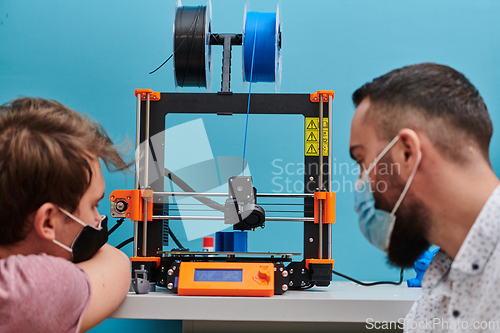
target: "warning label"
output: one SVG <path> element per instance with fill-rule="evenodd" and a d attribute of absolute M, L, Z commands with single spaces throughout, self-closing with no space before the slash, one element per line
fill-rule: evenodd
<path fill-rule="evenodd" d="M 305 117 L 305 156 L 319 156 L 320 142 L 320 138 L 322 142 L 323 155 L 328 157 L 328 119 L 323 119 L 323 134 L 321 138 L 319 131 L 320 131 L 319 124 L 319 117 Z"/>
<path fill-rule="evenodd" d="M 306 139 L 306 142 L 318 142 L 317 134 L 313 131 L 306 131 L 306 133 L 309 132 Z"/>
<path fill-rule="evenodd" d="M 318 145 L 319 144 L 310 143 L 306 148 L 306 155 L 315 155 L 319 156 Z"/>
<path fill-rule="evenodd" d="M 319 118 L 306 118 L 306 130 L 319 130 L 318 123 L 319 125 Z"/>

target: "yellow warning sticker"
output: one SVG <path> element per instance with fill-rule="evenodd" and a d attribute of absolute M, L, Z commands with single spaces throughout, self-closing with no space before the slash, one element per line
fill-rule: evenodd
<path fill-rule="evenodd" d="M 306 153 L 304 154 L 311 156 L 319 156 L 319 145 L 318 143 L 314 144 L 315 143 L 311 143 L 306 146 Z"/>
<path fill-rule="evenodd" d="M 319 117 L 305 117 L 305 156 L 319 156 L 320 138 L 322 142 L 323 155 L 328 157 L 328 119 L 323 119 L 323 134 L 321 138 L 319 131 L 320 131 L 319 124 Z"/>
<path fill-rule="evenodd" d="M 306 130 L 319 130 L 319 118 L 309 117 L 310 118 L 306 118 Z"/>
<path fill-rule="evenodd" d="M 317 131 L 306 130 L 306 142 L 318 142 L 318 135 Z"/>

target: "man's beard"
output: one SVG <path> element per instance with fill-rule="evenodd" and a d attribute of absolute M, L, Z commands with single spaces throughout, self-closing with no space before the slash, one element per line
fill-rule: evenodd
<path fill-rule="evenodd" d="M 396 219 L 393 231 L 390 238 L 390 242 L 388 250 L 388 260 L 389 264 L 402 268 L 411 268 L 423 252 L 428 249 L 430 245 L 427 236 L 429 221 L 429 217 L 425 208 L 421 202 L 415 201 L 406 205 L 402 204 L 396 214 Z"/>
<path fill-rule="evenodd" d="M 431 218 L 423 203 L 419 200 L 407 193 L 401 204 L 395 214 L 396 218 L 394 228 L 391 235 L 388 251 L 388 263 L 394 266 L 402 268 L 411 268 L 423 252 L 428 249 L 430 245 L 428 241 L 428 232 Z M 376 202 L 376 208 L 391 212 L 397 200 L 405 187 L 405 183 L 400 180 L 399 175 L 390 175 L 387 177 L 382 177 L 388 186 L 393 194 L 393 198 L 387 198 L 388 192 L 385 196 L 375 191 L 374 195 Z M 392 160 L 389 156 L 380 161 L 392 166 Z"/>

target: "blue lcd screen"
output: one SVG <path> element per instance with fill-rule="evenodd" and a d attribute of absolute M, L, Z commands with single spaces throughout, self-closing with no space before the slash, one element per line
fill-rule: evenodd
<path fill-rule="evenodd" d="M 195 269 L 194 281 L 203 282 L 242 282 L 242 269 Z"/>

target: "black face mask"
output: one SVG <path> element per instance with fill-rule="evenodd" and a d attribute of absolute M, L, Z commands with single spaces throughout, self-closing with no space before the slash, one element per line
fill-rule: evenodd
<path fill-rule="evenodd" d="M 85 226 L 76 237 L 70 247 L 67 246 L 54 239 L 53 242 L 70 252 L 72 252 L 73 256 L 72 262 L 77 263 L 88 260 L 93 257 L 98 250 L 106 243 L 108 239 L 107 216 L 103 215 L 98 228 L 93 227 L 85 223 L 70 213 L 63 209 L 59 208 L 62 212 L 76 222 Z"/>
<path fill-rule="evenodd" d="M 103 218 L 100 223 L 101 229 L 99 230 L 92 227 L 88 225 L 83 228 L 77 237 L 74 241 L 72 245 L 73 259 L 71 260 L 75 263 L 77 263 L 88 260 L 93 257 L 98 250 L 106 243 L 108 239 L 107 216 L 103 216 Z"/>

